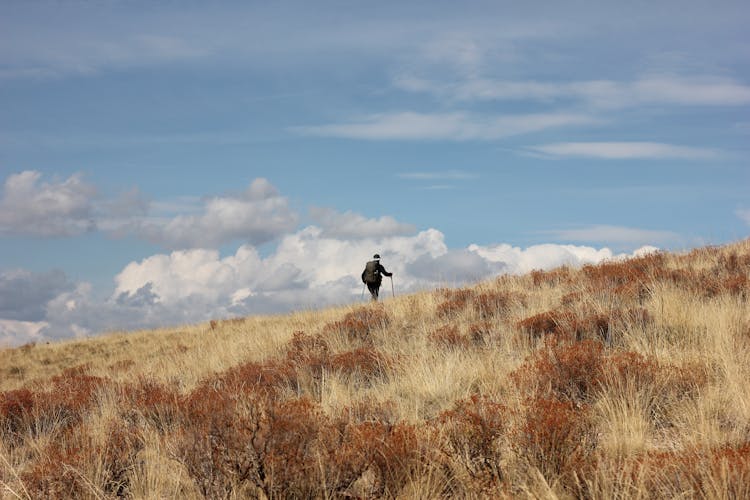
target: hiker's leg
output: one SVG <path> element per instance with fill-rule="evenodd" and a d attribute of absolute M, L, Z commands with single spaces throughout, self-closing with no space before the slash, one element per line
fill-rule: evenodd
<path fill-rule="evenodd" d="M 372 301 L 376 301 L 378 297 L 378 289 L 377 285 L 370 283 L 367 284 L 368 289 L 371 294 L 371 299 Z"/>

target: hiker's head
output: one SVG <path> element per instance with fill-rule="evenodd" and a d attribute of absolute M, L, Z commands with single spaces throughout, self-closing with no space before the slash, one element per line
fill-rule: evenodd
<path fill-rule="evenodd" d="M 380 259 L 380 255 L 379 254 L 375 254 L 373 257 L 373 259 L 378 260 Z"/>

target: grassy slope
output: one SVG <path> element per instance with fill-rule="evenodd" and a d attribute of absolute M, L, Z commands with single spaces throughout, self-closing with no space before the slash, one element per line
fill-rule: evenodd
<path fill-rule="evenodd" d="M 112 334 L 91 339 L 0 351 L 0 481 L 6 497 L 47 495 L 99 497 L 120 494 L 139 498 L 221 496 L 418 496 L 655 497 L 683 495 L 712 498 L 750 495 L 750 339 L 750 239 L 727 247 L 700 249 L 684 255 L 661 254 L 622 263 L 501 278 L 462 290 L 443 290 L 387 299 L 379 306 L 355 306 L 142 332 Z"/>

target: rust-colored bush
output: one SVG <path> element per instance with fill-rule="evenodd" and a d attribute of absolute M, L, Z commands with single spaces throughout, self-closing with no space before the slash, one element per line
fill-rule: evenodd
<path fill-rule="evenodd" d="M 727 277 L 723 280 L 722 287 L 728 294 L 746 299 L 750 294 L 750 281 L 748 278 L 747 274 L 734 274 Z"/>
<path fill-rule="evenodd" d="M 175 449 L 174 455 L 183 465 L 201 493 L 208 498 L 229 498 L 238 486 L 247 483 L 259 488 L 266 486 L 265 464 L 259 450 L 267 438 L 268 428 L 265 418 L 269 399 L 266 394 L 247 392 L 243 394 L 236 393 L 226 386 L 215 387 L 205 382 L 182 400 L 182 426 L 174 437 Z"/>
<path fill-rule="evenodd" d="M 175 391 L 153 380 L 141 379 L 135 384 L 124 384 L 121 389 L 121 404 L 127 417 L 133 421 L 133 417 L 141 416 L 162 432 L 166 432 L 178 419 L 180 412 L 180 395 Z"/>
<path fill-rule="evenodd" d="M 331 483 L 328 489 L 346 496 L 362 496 L 380 498 L 384 497 L 391 498 L 396 497 L 410 478 L 414 476 L 417 469 L 425 463 L 425 447 L 416 426 L 401 423 L 393 425 L 380 422 L 364 422 L 359 424 L 347 425 L 342 429 L 340 442 L 328 462 L 328 470 Z M 351 490 L 357 482 L 365 483 L 359 486 L 359 495 Z"/>
<path fill-rule="evenodd" d="M 473 300 L 473 308 L 480 318 L 487 319 L 505 316 L 512 305 L 517 303 L 522 304 L 524 299 L 517 294 L 501 291 L 490 291 L 477 294 Z"/>
<path fill-rule="evenodd" d="M 289 342 L 286 357 L 295 369 L 302 371 L 308 371 L 313 378 L 318 380 L 322 377 L 322 373 L 329 363 L 330 349 L 327 341 L 320 335 L 311 336 L 299 331 L 293 334 L 293 339 Z"/>
<path fill-rule="evenodd" d="M 513 430 L 511 442 L 518 456 L 523 458 L 529 465 L 538 469 L 549 482 L 558 478 L 565 487 L 572 489 L 575 485 L 575 476 L 579 476 L 590 468 L 590 451 L 595 447 L 595 437 L 586 406 L 577 407 L 570 401 L 563 401 L 555 398 L 535 397 L 527 400 L 524 405 L 524 415 L 520 425 Z"/>
<path fill-rule="evenodd" d="M 345 315 L 342 320 L 327 325 L 324 329 L 326 331 L 340 332 L 353 339 L 364 340 L 368 340 L 372 332 L 378 329 L 387 327 L 390 322 L 390 319 L 383 306 L 379 304 L 375 304 L 359 308 Z"/>
<path fill-rule="evenodd" d="M 536 338 L 545 335 L 559 333 L 558 324 L 559 318 L 557 313 L 552 311 L 537 314 L 520 321 L 516 324 L 518 328 L 526 332 L 531 336 Z"/>
<path fill-rule="evenodd" d="M 448 318 L 459 314 L 466 309 L 476 294 L 473 289 L 442 289 L 437 292 L 443 296 L 444 300 L 436 307 L 436 314 L 442 318 Z"/>
<path fill-rule="evenodd" d="M 659 254 L 651 254 L 643 257 L 614 262 L 607 262 L 596 265 L 587 265 L 582 268 L 582 272 L 589 282 L 588 286 L 591 293 L 596 293 L 600 291 L 609 291 L 627 301 L 643 301 L 650 295 L 650 285 L 653 280 L 652 275 L 663 267 L 663 257 Z"/>
<path fill-rule="evenodd" d="M 728 444 L 711 448 L 701 447 L 692 447 L 687 449 L 671 451 L 651 451 L 633 459 L 635 470 L 643 478 L 644 486 L 656 496 L 663 497 L 720 498 L 747 498 L 750 493 L 750 442 Z"/>
<path fill-rule="evenodd" d="M 578 342 L 566 342 L 557 337 L 551 337 L 545 343 L 545 347 L 526 360 L 518 369 L 511 374 L 511 378 L 517 386 L 526 392 L 541 397 L 550 397 L 573 402 L 577 404 L 588 401 L 601 382 L 601 367 L 604 361 L 604 352 L 602 343 L 590 340 Z"/>
<path fill-rule="evenodd" d="M 264 495 L 269 498 L 311 498 L 320 489 L 319 460 L 324 459 L 335 446 L 334 428 L 318 406 L 307 398 L 280 400 L 274 390 L 257 383 L 241 384 L 242 375 L 265 376 L 261 364 L 247 364 L 241 369 L 202 384 L 182 400 L 182 425 L 176 437 L 175 456 L 184 466 L 203 495 L 212 498 L 228 498 L 243 491 L 253 496 Z M 271 375 L 272 386 L 280 382 L 276 375 Z"/>
<path fill-rule="evenodd" d="M 136 457 L 142 446 L 142 440 L 134 427 L 120 422 L 111 422 L 107 429 L 107 437 L 104 443 L 98 443 L 88 434 L 85 426 L 77 426 L 67 430 L 62 436 L 51 443 L 41 452 L 39 456 L 20 477 L 32 498 L 76 498 L 105 496 L 110 497 L 123 497 L 128 495 L 130 484 L 130 474 L 135 465 Z"/>
<path fill-rule="evenodd" d="M 209 384 L 214 384 L 236 393 L 248 393 L 261 392 L 272 395 L 284 390 L 297 388 L 298 382 L 298 374 L 293 363 L 288 360 L 271 360 L 264 362 L 250 362 L 241 364 L 218 375 L 212 380 L 205 382 Z"/>
<path fill-rule="evenodd" d="M 526 394 L 572 402 L 577 405 L 589 403 L 605 388 L 619 381 L 630 380 L 638 387 L 657 387 L 655 405 L 658 406 L 672 398 L 688 397 L 709 381 L 704 367 L 693 365 L 677 366 L 661 363 L 654 358 L 628 351 L 606 351 L 600 342 L 589 340 L 573 342 L 559 336 L 547 337 L 544 347 L 532 355 L 510 375 L 512 381 Z"/>
<path fill-rule="evenodd" d="M 0 393 L 0 434 L 7 443 L 11 445 L 18 445 L 22 440 L 26 430 L 30 428 L 33 417 L 33 411 L 35 403 L 35 396 L 33 392 L 27 389 L 24 388 L 20 389 L 8 391 Z"/>
<path fill-rule="evenodd" d="M 367 380 L 384 375 L 388 364 L 388 359 L 384 354 L 371 347 L 363 347 L 354 350 L 336 354 L 331 356 L 327 366 L 329 370 L 346 375 L 357 375 Z"/>
<path fill-rule="evenodd" d="M 550 335 L 557 335 L 572 340 L 595 339 L 604 339 L 611 340 L 611 332 L 613 325 L 626 326 L 633 324 L 644 326 L 653 321 L 650 315 L 644 308 L 615 309 L 605 313 L 600 312 L 582 313 L 567 308 L 563 308 L 537 314 L 516 323 L 517 327 L 534 338 Z"/>
<path fill-rule="evenodd" d="M 507 417 L 508 410 L 504 405 L 494 402 L 485 396 L 474 395 L 469 399 L 457 401 L 452 409 L 444 412 L 438 417 L 437 422 L 445 437 L 443 453 L 449 465 L 458 466 L 464 474 L 468 474 L 472 481 L 478 484 L 480 489 L 491 490 L 497 487 L 504 477 L 501 465 L 501 439 L 508 430 Z"/>
<path fill-rule="evenodd" d="M 262 462 L 265 473 L 265 484 L 263 488 L 269 498 L 313 498 L 320 489 L 318 459 L 331 451 L 330 447 L 335 436 L 330 434 L 333 430 L 331 424 L 316 404 L 304 398 L 285 402 L 270 406 L 265 416 L 268 430 L 264 440 L 260 440 L 253 446 Z"/>
<path fill-rule="evenodd" d="M 429 340 L 439 346 L 449 349 L 465 349 L 470 346 L 470 339 L 460 333 L 457 326 L 448 324 L 440 327 L 428 335 Z"/>

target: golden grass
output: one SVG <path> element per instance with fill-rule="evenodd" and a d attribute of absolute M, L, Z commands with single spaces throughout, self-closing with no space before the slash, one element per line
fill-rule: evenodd
<path fill-rule="evenodd" d="M 503 277 L 460 290 L 439 290 L 386 299 L 379 305 L 357 305 L 274 316 L 260 316 L 148 331 L 113 333 L 89 339 L 0 350 L 0 489 L 2 498 L 28 498 L 48 494 L 64 497 L 104 498 L 119 495 L 136 498 L 264 497 L 399 497 L 659 498 L 666 497 L 737 498 L 747 493 L 750 470 L 750 239 L 728 246 L 699 249 L 685 254 L 658 254 L 628 261 Z"/>

